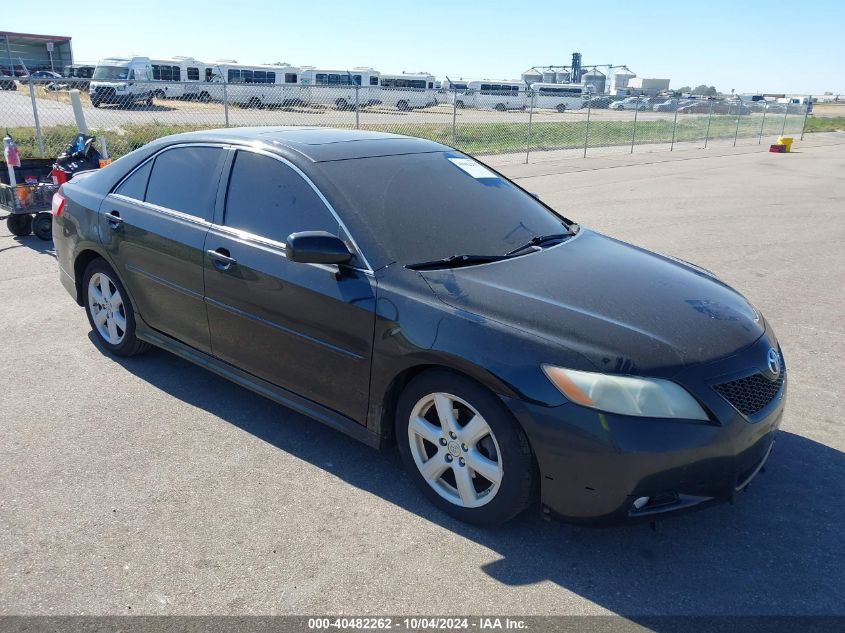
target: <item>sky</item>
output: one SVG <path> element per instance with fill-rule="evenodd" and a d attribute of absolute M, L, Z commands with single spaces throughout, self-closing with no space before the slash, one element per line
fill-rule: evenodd
<path fill-rule="evenodd" d="M 149 0 L 125 4 L 75 0 L 73 10 L 61 11 L 59 19 L 33 22 L 28 12 L 4 12 L 0 29 L 71 36 L 77 62 L 130 53 L 152 57 L 191 56 L 206 62 L 224 58 L 246 63 L 284 62 L 341 69 L 369 65 L 383 72 L 430 72 L 439 78 L 512 79 L 531 66 L 569 65 L 573 51 L 581 52 L 584 64 L 625 64 L 641 77 L 670 78 L 672 88 L 705 84 L 724 92 L 781 92 L 801 94 L 845 93 L 845 0 L 818 0 L 808 5 L 794 0 L 615 1 L 495 0 L 324 0 L 242 0 L 232 4 L 201 0 Z"/>

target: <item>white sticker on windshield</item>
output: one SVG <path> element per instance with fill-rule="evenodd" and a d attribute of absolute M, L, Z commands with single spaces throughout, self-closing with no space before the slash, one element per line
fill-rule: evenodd
<path fill-rule="evenodd" d="M 499 177 L 496 174 L 481 164 L 469 158 L 448 158 L 448 160 L 471 176 L 477 179 L 481 179 L 490 178 L 495 179 Z"/>

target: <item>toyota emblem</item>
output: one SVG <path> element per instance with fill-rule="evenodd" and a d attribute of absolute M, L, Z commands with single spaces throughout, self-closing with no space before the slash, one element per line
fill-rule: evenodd
<path fill-rule="evenodd" d="M 778 353 L 774 348 L 770 348 L 767 355 L 767 360 L 768 368 L 772 375 L 777 376 L 780 374 L 781 366 L 780 361 L 780 357 Z"/>

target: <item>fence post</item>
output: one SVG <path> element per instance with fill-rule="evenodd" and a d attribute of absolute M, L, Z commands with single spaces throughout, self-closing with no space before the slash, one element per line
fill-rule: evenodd
<path fill-rule="evenodd" d="M 585 131 L 584 148 L 583 157 L 586 158 L 588 145 L 589 135 L 589 130 L 591 114 L 591 98 L 588 94 L 588 99 L 587 103 L 588 107 Z"/>
<path fill-rule="evenodd" d="M 360 129 L 359 120 L 359 91 L 360 87 L 356 82 L 355 87 L 355 129 Z"/>
<path fill-rule="evenodd" d="M 45 158 L 45 151 L 43 137 L 38 112 L 36 99 L 34 89 L 34 85 L 32 77 L 30 76 L 28 81 L 35 126 L 37 143 L 40 157 Z"/>
<path fill-rule="evenodd" d="M 453 87 L 453 105 L 452 128 L 452 144 L 455 145 L 456 143 L 456 123 L 457 101 L 457 89 Z"/>
<path fill-rule="evenodd" d="M 88 135 L 88 128 L 81 102 L 79 90 L 74 89 L 69 91 L 69 95 L 78 131 L 83 134 Z"/>
<path fill-rule="evenodd" d="M 735 131 L 735 135 L 733 145 L 735 148 L 737 141 L 738 135 L 738 131 L 740 120 L 742 105 L 740 101 L 737 105 L 737 115 Z"/>
<path fill-rule="evenodd" d="M 709 138 L 709 133 L 711 125 L 712 117 L 713 103 L 713 99 L 709 97 L 709 111 L 707 128 L 706 132 L 705 143 L 704 148 L 706 149 L 708 144 Z"/>
<path fill-rule="evenodd" d="M 764 100 L 763 105 L 763 115 L 759 134 L 758 141 L 758 145 L 760 145 L 762 141 L 762 137 L 764 129 L 767 110 L 767 104 Z"/>
<path fill-rule="evenodd" d="M 782 125 L 781 136 L 783 136 L 785 132 L 785 129 L 787 118 L 789 111 L 789 103 L 785 103 L 785 111 Z"/>
<path fill-rule="evenodd" d="M 530 96 L 529 107 L 529 114 L 528 131 L 527 138 L 526 153 L 525 164 L 528 164 L 529 160 L 529 156 L 531 144 L 532 130 L 533 117 L 534 101 L 534 92 L 529 89 Z"/>
<path fill-rule="evenodd" d="M 678 113 L 678 104 L 675 105 L 673 125 L 672 136 L 670 147 L 670 152 L 673 151 L 676 134 L 676 129 Z"/>
<path fill-rule="evenodd" d="M 640 103 L 641 95 L 638 95 L 635 104 L 635 112 L 634 116 L 633 125 L 631 145 L 630 153 L 633 153 L 636 135 L 636 129 L 639 107 Z"/>
<path fill-rule="evenodd" d="M 225 127 L 229 128 L 229 116 L 228 99 L 227 82 L 224 80 L 222 84 L 223 90 L 223 99 L 224 111 Z"/>
<path fill-rule="evenodd" d="M 812 102 L 812 96 L 808 94 L 807 99 L 807 103 L 805 106 L 805 113 L 802 125 L 800 140 L 804 141 L 805 128 L 808 115 Z"/>

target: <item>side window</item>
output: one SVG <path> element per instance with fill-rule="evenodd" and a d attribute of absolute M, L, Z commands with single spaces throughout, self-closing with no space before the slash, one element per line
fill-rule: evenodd
<path fill-rule="evenodd" d="M 215 178 L 222 150 L 217 147 L 179 147 L 162 152 L 155 159 L 147 188 L 145 200 L 150 203 L 207 220 L 211 218 L 216 193 Z"/>
<path fill-rule="evenodd" d="M 337 235 L 339 230 L 337 221 L 323 202 L 307 182 L 289 166 L 275 159 L 251 152 L 239 151 L 236 156 L 228 187 L 224 225 L 283 243 L 292 232 L 311 230 L 325 230 Z"/>
<path fill-rule="evenodd" d="M 136 200 L 143 201 L 144 199 L 150 172 L 152 167 L 153 161 L 149 160 L 118 186 L 114 193 L 122 195 Z"/>
<path fill-rule="evenodd" d="M 187 79 L 191 81 L 199 81 L 199 68 L 193 67 L 187 67 Z"/>

